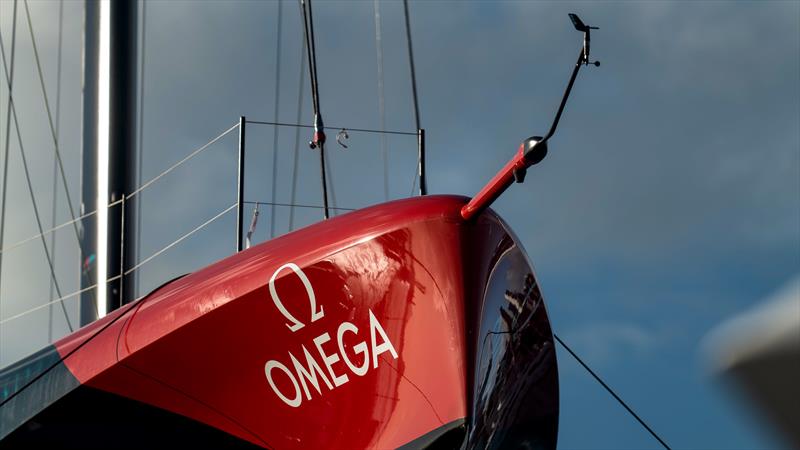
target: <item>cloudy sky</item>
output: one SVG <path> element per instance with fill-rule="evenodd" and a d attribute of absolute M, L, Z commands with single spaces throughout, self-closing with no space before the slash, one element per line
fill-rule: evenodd
<path fill-rule="evenodd" d="M 554 328 L 675 448 L 780 448 L 780 444 L 726 385 L 710 376 L 701 346 L 704 337 L 717 324 L 757 304 L 800 272 L 800 2 L 411 2 L 422 123 L 427 132 L 429 191 L 472 195 L 505 163 L 523 138 L 547 131 L 582 39 L 567 21 L 568 11 L 601 28 L 593 34 L 593 56 L 603 65 L 582 69 L 547 160 L 530 170 L 525 185 L 514 185 L 494 206 L 523 240 L 543 287 Z M 149 179 L 234 124 L 242 114 L 253 120 L 273 121 L 276 101 L 279 121 L 296 122 L 301 53 L 301 23 L 296 2 L 284 1 L 280 55 L 280 96 L 276 98 L 277 2 L 159 2 L 146 5 L 142 141 L 143 180 Z M 314 8 L 322 106 L 327 126 L 359 128 L 380 127 L 373 1 L 318 1 Z M 142 257 L 148 256 L 235 202 L 235 132 L 143 193 Z M 30 1 L 30 11 L 51 109 L 59 111 L 59 135 L 73 202 L 79 193 L 80 95 L 82 2 L 63 2 L 61 89 L 58 93 L 59 2 Z M 51 299 L 48 271 L 39 240 L 3 253 L 0 306 L 0 365 L 8 364 L 38 348 L 68 331 L 61 310 L 44 308 L 15 320 L 8 319 Z M 659 448 L 654 441 L 565 353 L 559 353 L 562 405 L 559 445 L 563 448 Z M 55 223 L 53 219 L 53 151 L 24 6 L 18 3 L 14 95 L 37 203 L 45 227 L 70 219 L 62 187 L 58 185 Z M 384 201 L 381 141 L 377 136 L 352 133 L 347 151 L 329 144 L 337 205 L 357 208 Z M 414 127 L 401 2 L 380 3 L 385 81 L 386 129 L 411 131 Z M 173 276 L 197 269 L 232 252 L 234 216 L 230 213 L 143 267 L 140 287 L 143 293 Z M 37 233 L 12 121 L 4 247 Z M 248 131 L 247 198 L 261 201 L 271 199 L 273 127 L 251 125 Z M 390 199 L 406 197 L 411 191 L 416 148 L 413 137 L 388 138 Z M 55 258 L 62 295 L 77 290 L 75 233 L 68 227 L 55 233 Z M 317 156 L 301 144 L 297 202 L 320 205 Z M 289 201 L 295 130 L 283 127 L 278 134 L 277 200 Z M 10 57 L 13 1 L 1 0 L 0 25 L 6 57 Z M 8 89 L 0 82 L 0 144 L 5 148 Z M 288 208 L 277 208 L 274 233 L 288 231 Z M 261 215 L 256 241 L 270 238 L 269 212 Z M 296 225 L 319 220 L 318 210 L 297 211 Z M 299 122 L 312 122 L 307 88 Z M 73 323 L 78 319 L 74 299 L 66 301 Z"/>

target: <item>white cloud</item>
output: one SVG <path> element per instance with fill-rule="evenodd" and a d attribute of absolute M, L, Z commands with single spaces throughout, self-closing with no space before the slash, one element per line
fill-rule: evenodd
<path fill-rule="evenodd" d="M 625 361 L 630 362 L 630 358 L 648 356 L 660 346 L 665 345 L 664 336 L 653 330 L 648 330 L 641 326 L 634 323 L 620 322 L 604 322 L 598 321 L 579 327 L 569 328 L 559 334 L 575 352 L 591 365 L 608 365 L 616 362 Z"/>

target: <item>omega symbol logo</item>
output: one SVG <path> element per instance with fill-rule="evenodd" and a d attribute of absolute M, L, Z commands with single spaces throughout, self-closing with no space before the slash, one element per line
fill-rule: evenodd
<path fill-rule="evenodd" d="M 270 387 L 280 401 L 293 408 L 300 407 L 304 400 L 311 401 L 314 395 L 322 396 L 325 392 L 333 390 L 347 383 L 351 376 L 360 377 L 366 376 L 371 368 L 377 370 L 380 356 L 384 353 L 389 353 L 394 359 L 398 359 L 398 354 L 387 333 L 371 309 L 367 308 L 369 332 L 359 332 L 359 327 L 351 322 L 343 321 L 338 326 L 322 332 L 309 343 L 300 345 L 299 350 L 288 351 L 288 360 L 269 359 L 264 366 L 264 373 Z M 275 271 L 269 281 L 269 290 L 273 303 L 286 320 L 286 325 L 292 333 L 307 326 L 287 310 L 280 298 L 275 286 L 275 280 L 282 271 L 289 269 L 299 278 L 305 288 L 310 312 L 308 323 L 312 323 L 324 317 L 323 306 L 318 305 L 312 284 L 302 269 L 293 263 L 286 263 Z M 351 335 L 348 339 L 362 339 L 353 345 L 347 345 L 344 340 L 346 335 Z"/>
<path fill-rule="evenodd" d="M 286 263 L 275 271 L 269 282 L 269 289 L 271 297 L 277 309 L 288 321 L 286 324 L 290 331 L 295 332 L 306 325 L 299 320 L 286 309 L 277 292 L 275 285 L 275 281 L 280 272 L 286 269 L 290 269 L 295 273 L 302 283 L 305 288 L 310 308 L 310 322 L 314 322 L 324 317 L 324 312 L 322 306 L 317 307 L 316 298 L 313 288 L 308 278 L 299 266 L 293 263 Z"/>

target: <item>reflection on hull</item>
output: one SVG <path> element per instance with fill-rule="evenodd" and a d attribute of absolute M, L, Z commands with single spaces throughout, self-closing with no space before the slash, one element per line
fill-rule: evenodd
<path fill-rule="evenodd" d="M 516 244 L 511 243 L 492 271 L 482 306 L 477 344 L 469 448 L 556 448 L 558 422 L 558 380 L 553 339 L 543 301 L 533 273 L 522 252 Z"/>
<path fill-rule="evenodd" d="M 517 240 L 491 210 L 467 223 L 458 214 L 467 199 L 452 196 L 432 196 L 387 203 L 334 218 L 254 247 L 169 284 L 129 308 L 116 312 L 60 341 L 51 349 L 60 361 L 42 377 L 32 377 L 25 361 L 0 374 L 3 393 L 1 443 L 45 441 L 51 448 L 86 447 L 103 421 L 87 418 L 79 434 L 53 434 L 68 424 L 70 399 L 85 398 L 87 402 L 101 401 L 111 416 L 115 407 L 133 404 L 160 411 L 217 439 L 270 448 L 509 447 L 554 448 L 557 434 L 558 400 L 557 370 L 550 327 L 534 275 Z M 180 430 L 134 421 L 120 423 L 117 435 L 136 434 L 138 443 L 181 442 Z"/>

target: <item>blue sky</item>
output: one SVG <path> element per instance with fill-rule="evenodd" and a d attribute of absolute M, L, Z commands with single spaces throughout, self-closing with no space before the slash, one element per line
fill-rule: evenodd
<path fill-rule="evenodd" d="M 581 37 L 568 23 L 568 11 L 601 28 L 593 34 L 593 56 L 603 65 L 582 69 L 548 158 L 530 171 L 524 185 L 514 185 L 494 206 L 521 238 L 536 267 L 554 327 L 674 448 L 777 449 L 780 445 L 727 386 L 710 375 L 700 347 L 708 331 L 727 318 L 752 307 L 800 272 L 800 2 L 443 2 L 411 2 L 422 124 L 427 129 L 430 192 L 472 195 L 507 161 L 523 138 L 547 131 L 578 51 Z M 236 122 L 241 114 L 257 120 L 274 120 L 276 2 L 183 2 L 147 3 L 142 174 L 147 180 Z M 321 100 L 327 126 L 379 127 L 373 2 L 315 2 Z M 235 197 L 235 136 L 229 136 L 144 194 L 142 256 L 147 256 L 231 204 Z M 560 353 L 562 409 L 559 447 L 583 449 L 659 447 L 566 353 Z M 26 27 L 18 30 L 18 92 L 23 139 L 32 160 L 36 193 L 48 215 L 51 207 L 52 155 Z M 329 146 L 338 205 L 358 207 L 383 201 L 380 139 L 352 132 L 348 151 Z M 381 3 L 387 129 L 411 130 L 413 121 L 401 2 Z M 61 139 L 73 192 L 78 192 L 80 100 L 80 3 L 65 4 Z M 231 214 L 142 268 L 142 290 L 231 254 L 234 218 Z M 10 255 L 16 264 L 4 264 L 0 316 L 8 317 L 49 297 L 39 242 Z M 284 2 L 279 120 L 295 121 L 300 59 L 300 18 L 295 2 Z M 272 127 L 248 128 L 247 198 L 267 200 L 271 197 Z M 6 364 L 48 342 L 40 330 L 49 321 L 46 309 L 0 327 L 0 363 Z M 56 88 L 57 2 L 33 2 L 31 7 L 51 101 Z M 14 143 L 10 166 L 8 243 L 24 239 L 35 229 Z M 415 159 L 413 138 L 389 138 L 391 199 L 409 196 Z M 302 146 L 298 202 L 320 204 L 316 157 Z M 294 131 L 280 129 L 277 199 L 288 202 Z M 57 232 L 59 274 L 66 290 L 78 286 L 72 265 L 77 250 L 67 230 Z M 2 41 L 9 46 L 11 1 L 0 3 Z M 277 208 L 277 233 L 286 232 L 287 210 Z M 256 239 L 269 238 L 268 220 L 262 215 Z M 69 218 L 61 193 L 56 222 Z M 319 219 L 313 209 L 299 214 L 302 224 Z M 307 94 L 301 122 L 310 123 L 310 100 Z M 56 336 L 67 331 L 61 318 L 54 316 Z"/>

